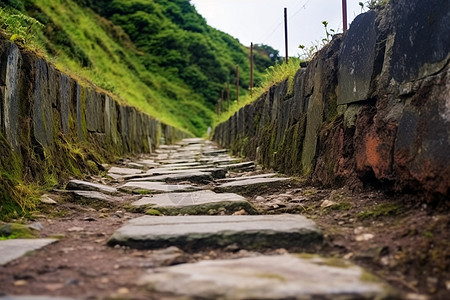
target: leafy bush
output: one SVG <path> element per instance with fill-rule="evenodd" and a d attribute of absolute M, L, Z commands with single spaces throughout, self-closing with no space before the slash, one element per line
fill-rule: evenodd
<path fill-rule="evenodd" d="M 0 27 L 6 34 L 10 36 L 10 41 L 21 41 L 25 43 L 29 43 L 35 36 L 35 30 L 40 27 L 43 27 L 43 25 L 35 19 L 25 15 L 19 11 L 15 9 L 7 8 L 0 8 Z"/>

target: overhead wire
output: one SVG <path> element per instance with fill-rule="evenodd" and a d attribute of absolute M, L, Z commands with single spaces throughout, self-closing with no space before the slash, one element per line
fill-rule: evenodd
<path fill-rule="evenodd" d="M 281 22 L 276 23 L 272 26 L 270 26 L 274 28 L 269 34 L 262 36 L 264 37 L 257 40 L 262 40 L 262 42 L 260 42 L 264 44 L 279 28 L 283 23 L 283 21 L 279 21 Z M 288 16 L 288 19 L 294 18 L 301 10 L 306 10 L 306 5 L 311 1 L 309 0 L 305 0 L 302 5 L 302 2 L 298 3 L 300 4 L 294 8 L 294 10 L 297 9 L 294 13 Z"/>

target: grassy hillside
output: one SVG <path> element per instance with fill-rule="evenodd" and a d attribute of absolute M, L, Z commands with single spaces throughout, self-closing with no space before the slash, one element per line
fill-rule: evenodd
<path fill-rule="evenodd" d="M 86 78 L 95 84 L 117 95 L 130 104 L 169 124 L 186 130 L 196 135 L 202 135 L 214 119 L 214 107 L 227 83 L 235 84 L 235 66 L 239 64 L 241 77 L 240 83 L 242 96 L 248 91 L 249 81 L 249 65 L 248 60 L 249 50 L 232 37 L 209 26 L 190 4 L 188 0 L 42 0 L 0 0 L 0 4 L 12 6 L 37 20 L 44 25 L 37 35 L 37 42 L 41 51 L 61 69 L 76 76 Z M 260 81 L 265 68 L 273 64 L 278 59 L 278 53 L 269 47 L 259 47 L 255 55 L 256 68 L 255 73 L 255 82 Z M 231 99 L 235 98 L 234 88 L 231 88 Z"/>

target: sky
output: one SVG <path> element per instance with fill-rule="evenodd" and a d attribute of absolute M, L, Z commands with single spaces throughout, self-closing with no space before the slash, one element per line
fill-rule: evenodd
<path fill-rule="evenodd" d="M 267 44 L 280 51 L 280 56 L 285 56 L 284 35 L 284 8 L 287 8 L 288 16 L 288 42 L 289 56 L 297 56 L 303 52 L 297 46 L 302 45 L 308 47 L 321 41 L 326 35 L 322 21 L 328 21 L 328 27 L 342 33 L 342 0 L 336 0 L 190 0 L 197 10 L 207 21 L 209 25 L 227 33 L 238 39 L 243 45 L 250 46 L 251 41 L 255 44 Z M 360 0 L 347 0 L 347 11 L 349 25 L 356 15 L 361 13 Z"/>

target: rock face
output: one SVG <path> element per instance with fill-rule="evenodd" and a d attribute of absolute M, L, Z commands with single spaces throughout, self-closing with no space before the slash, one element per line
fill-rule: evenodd
<path fill-rule="evenodd" d="M 449 2 L 444 0 L 423 1 L 415 0 L 389 1 L 385 9 L 368 12 L 357 17 L 345 34 L 337 36 L 315 56 L 306 69 L 300 69 L 294 79 L 294 90 L 288 94 L 285 81 L 272 88 L 253 103 L 243 108 L 231 118 L 217 127 L 213 139 L 236 153 L 242 153 L 268 167 L 290 174 L 307 175 L 315 183 L 327 186 L 346 184 L 374 184 L 398 191 L 413 191 L 423 193 L 429 201 L 436 199 L 449 199 L 450 187 L 450 108 L 450 36 L 447 31 L 450 26 Z"/>
<path fill-rule="evenodd" d="M 153 291 L 173 294 L 186 299 L 390 299 L 395 298 L 390 288 L 383 282 L 359 267 L 345 261 L 327 259 L 306 255 L 297 257 L 293 255 L 283 255 L 281 256 L 263 256 L 226 260 L 207 261 L 151 270 L 139 279 L 139 284 L 151 287 Z"/>

